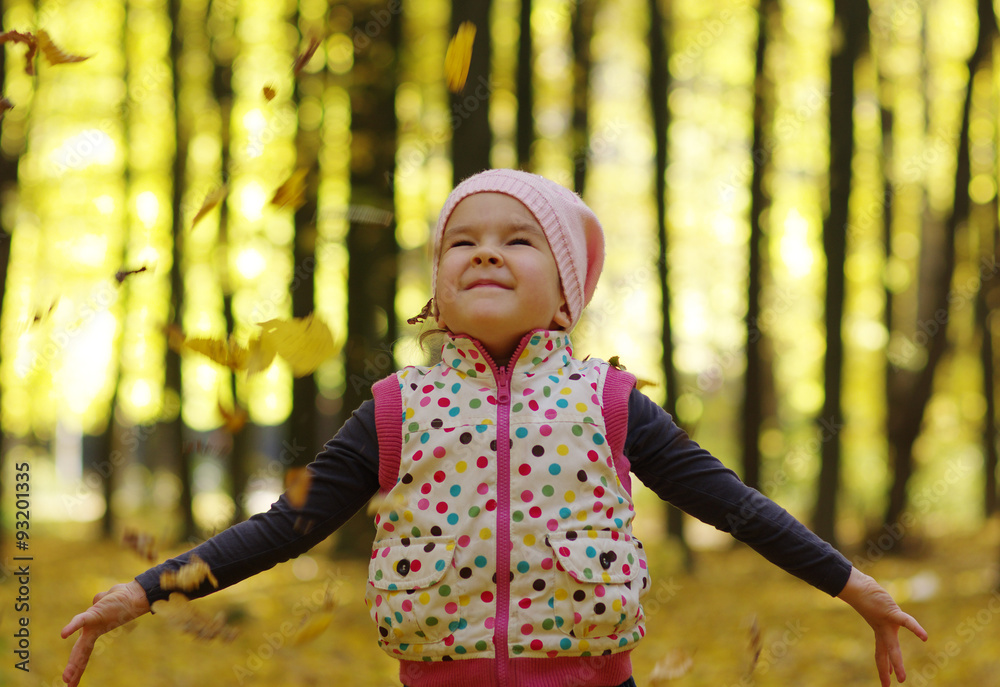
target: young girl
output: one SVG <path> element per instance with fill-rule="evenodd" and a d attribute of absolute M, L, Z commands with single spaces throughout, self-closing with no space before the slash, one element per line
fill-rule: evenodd
<path fill-rule="evenodd" d="M 382 492 L 365 596 L 381 648 L 400 661 L 400 680 L 407 686 L 632 686 L 630 652 L 644 634 L 643 596 L 650 587 L 643 545 L 631 535 L 630 471 L 668 502 L 747 543 L 778 566 L 855 608 L 875 631 L 877 668 L 883 685 L 906 678 L 897 633 L 902 626 L 926 640 L 926 632 L 871 578 L 688 438 L 664 411 L 634 388 L 635 378 L 601 360 L 573 358 L 569 334 L 593 294 L 603 264 L 605 239 L 596 216 L 574 193 L 542 177 L 514 170 L 488 170 L 459 183 L 446 201 L 434 232 L 433 299 L 425 311 L 445 333 L 440 364 L 408 367 L 373 385 L 374 400 L 363 403 L 311 465 L 310 497 L 297 509 L 283 495 L 272 507 L 191 550 L 99 595 L 61 631 L 64 638 L 80 630 L 62 679 L 77 686 L 98 636 L 147 612 L 152 602 L 169 596 L 159 583 L 161 572 L 176 570 L 194 553 L 206 561 L 221 589 L 305 552 L 335 531 L 378 491 Z M 216 590 L 207 582 L 187 595 L 194 598 Z"/>

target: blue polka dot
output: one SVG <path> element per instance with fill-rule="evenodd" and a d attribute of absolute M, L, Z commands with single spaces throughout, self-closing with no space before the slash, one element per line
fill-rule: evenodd
<path fill-rule="evenodd" d="M 561 466 L 557 463 L 553 463 L 549 466 L 548 470 L 551 475 L 558 475 L 561 471 Z"/>
<path fill-rule="evenodd" d="M 565 399 L 561 399 L 557 400 L 556 405 L 561 408 L 566 408 L 568 405 L 568 401 Z"/>
<path fill-rule="evenodd" d="M 487 564 L 487 560 L 485 556 L 480 555 L 474 559 L 474 564 L 479 568 L 484 568 Z"/>
<path fill-rule="evenodd" d="M 458 523 L 459 517 L 456 513 L 450 513 L 447 518 L 447 522 L 451 525 L 455 525 Z"/>
<path fill-rule="evenodd" d="M 449 416 L 454 417 L 456 417 L 460 412 L 460 408 L 456 406 L 457 407 L 452 407 L 448 412 Z"/>
<path fill-rule="evenodd" d="M 560 639 L 560 648 L 564 650 L 568 650 L 571 646 L 572 642 L 568 637 Z"/>
<path fill-rule="evenodd" d="M 422 444 L 426 444 L 430 437 L 428 432 L 424 432 L 421 436 L 420 439 L 420 443 Z"/>
<path fill-rule="evenodd" d="M 528 434 L 527 428 L 523 427 L 518 427 L 515 432 L 515 436 L 519 438 L 525 438 Z"/>
<path fill-rule="evenodd" d="M 531 566 L 525 561 L 520 561 L 517 565 L 518 572 L 523 574 L 528 572 Z"/>
<path fill-rule="evenodd" d="M 446 566 L 446 564 L 444 560 L 443 559 L 439 559 L 435 564 L 435 569 L 439 572 L 444 570 Z"/>
<path fill-rule="evenodd" d="M 567 507 L 562 507 L 559 512 L 560 517 L 564 519 L 568 519 L 571 515 L 571 510 Z"/>
<path fill-rule="evenodd" d="M 454 497 L 458 497 L 461 492 L 461 486 L 457 484 L 450 486 L 449 493 Z"/>
<path fill-rule="evenodd" d="M 480 433 L 484 432 L 488 429 L 489 425 L 481 424 L 477 425 L 476 426 L 476 431 Z"/>
<path fill-rule="evenodd" d="M 593 436 L 593 442 L 598 445 L 601 445 L 605 443 L 605 439 L 603 435 L 598 433 Z"/>
<path fill-rule="evenodd" d="M 595 557 L 596 555 L 596 549 L 592 546 L 588 546 L 586 549 L 586 555 L 591 558 Z"/>
<path fill-rule="evenodd" d="M 451 389 L 452 393 L 457 393 L 459 392 L 461 388 L 461 383 L 457 382 L 452 385 Z"/>

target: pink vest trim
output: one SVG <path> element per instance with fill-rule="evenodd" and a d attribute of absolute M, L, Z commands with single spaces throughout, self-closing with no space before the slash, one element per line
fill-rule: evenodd
<path fill-rule="evenodd" d="M 375 418 L 379 449 L 379 481 L 381 491 L 387 492 L 395 486 L 398 476 L 402 450 L 402 437 L 403 425 L 400 415 L 402 411 L 402 399 L 400 385 L 395 373 L 373 384 L 372 389 L 375 401 Z"/>
<path fill-rule="evenodd" d="M 513 658 L 507 662 L 510 687 L 604 687 L 621 684 L 632 676 L 631 650 L 613 654 L 587 657 Z M 458 661 L 434 661 L 428 662 L 400 660 L 400 681 L 407 687 L 497 687 L 497 672 L 493 659 L 484 658 Z"/>
<path fill-rule="evenodd" d="M 617 474 L 621 483 L 629 495 L 631 495 L 630 461 L 624 454 L 624 448 L 628 427 L 628 400 L 632 389 L 636 383 L 636 378 L 631 374 L 611 366 L 607 371 L 603 392 L 603 407 L 609 445 Z"/>

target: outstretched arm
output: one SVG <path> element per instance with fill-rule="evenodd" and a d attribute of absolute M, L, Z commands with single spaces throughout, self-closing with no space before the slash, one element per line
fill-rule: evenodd
<path fill-rule="evenodd" d="M 856 568 L 852 568 L 848 582 L 838 596 L 856 610 L 872 628 L 875 634 L 875 659 L 882 686 L 889 687 L 891 680 L 891 674 L 895 673 L 899 682 L 905 681 L 906 677 L 901 649 L 898 638 L 898 631 L 902 626 L 912 632 L 923 641 L 927 640 L 928 634 L 913 617 L 902 611 L 887 591 L 871 577 L 863 573 Z"/>
<path fill-rule="evenodd" d="M 90 608 L 74 617 L 61 631 L 62 638 L 66 638 L 80 629 L 80 634 L 74 645 L 62 677 L 69 687 L 76 687 L 86 667 L 97 640 L 100 636 L 148 612 L 150 608 L 145 591 L 135 580 L 125 584 L 117 584 L 108 591 L 96 595 Z"/>

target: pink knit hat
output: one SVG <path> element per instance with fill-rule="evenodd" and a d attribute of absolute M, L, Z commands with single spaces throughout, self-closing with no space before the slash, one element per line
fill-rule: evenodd
<path fill-rule="evenodd" d="M 449 195 L 441 211 L 433 237 L 432 296 L 436 296 L 436 284 L 441 241 L 445 226 L 458 203 L 465 198 L 476 193 L 493 192 L 506 194 L 520 201 L 533 215 L 543 230 L 554 258 L 561 281 L 562 290 L 570 312 L 570 330 L 577 323 L 583 310 L 593 296 L 604 262 L 604 238 L 601 226 L 596 216 L 580 197 L 568 189 L 542 176 L 511 169 L 490 169 L 466 178 Z"/>

